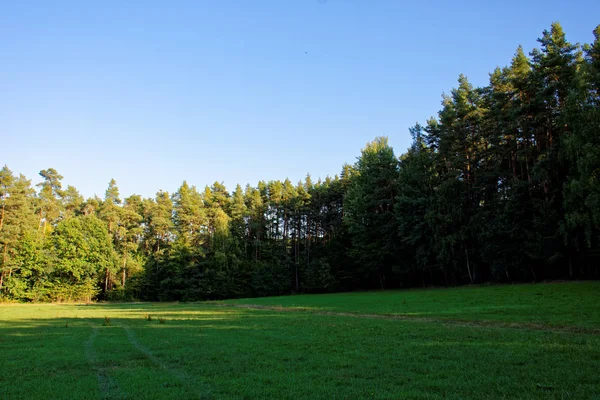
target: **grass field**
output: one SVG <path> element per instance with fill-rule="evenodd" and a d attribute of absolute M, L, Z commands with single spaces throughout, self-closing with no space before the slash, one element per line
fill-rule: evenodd
<path fill-rule="evenodd" d="M 190 304 L 156 303 L 74 305 L 0 305 L 0 399 L 181 399 L 486 399 L 513 398 L 600 399 L 600 282 L 522 285 L 280 297 Z"/>

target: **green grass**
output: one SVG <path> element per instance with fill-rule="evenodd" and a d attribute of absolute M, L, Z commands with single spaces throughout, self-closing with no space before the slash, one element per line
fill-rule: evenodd
<path fill-rule="evenodd" d="M 600 328 L 600 282 L 574 282 L 568 283 L 473 286 L 444 289 L 418 289 L 398 291 L 363 292 L 320 295 L 305 295 L 233 300 L 224 303 L 231 304 L 250 304 L 305 309 L 311 311 L 328 311 L 353 313 L 394 315 L 406 317 L 472 321 L 495 321 L 509 323 L 524 323 L 596 329 Z"/>
<path fill-rule="evenodd" d="M 598 318 L 600 283 L 575 283 L 571 284 L 525 285 L 304 296 L 243 300 L 230 303 L 256 304 L 271 308 L 258 309 L 212 303 L 182 304 L 11 305 L 0 306 L 1 399 L 400 399 L 600 399 L 600 322 Z M 414 315 L 404 319 L 392 318 L 390 314 Z M 507 297 L 521 297 L 520 302 Z"/>

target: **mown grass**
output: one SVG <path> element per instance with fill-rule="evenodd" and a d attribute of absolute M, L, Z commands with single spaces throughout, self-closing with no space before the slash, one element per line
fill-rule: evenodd
<path fill-rule="evenodd" d="M 587 282 L 476 286 L 442 289 L 418 289 L 394 291 L 342 293 L 321 295 L 302 295 L 225 301 L 226 304 L 249 304 L 289 308 L 302 308 L 308 311 L 327 311 L 366 314 L 387 314 L 407 317 L 473 321 L 496 321 L 508 323 L 523 323 L 548 325 L 556 327 L 576 327 L 596 329 L 600 328 L 600 282 Z"/>
<path fill-rule="evenodd" d="M 248 300 L 243 302 L 284 306 L 283 310 L 241 308 L 233 305 L 221 306 L 211 303 L 189 304 L 13 305 L 0 307 L 1 399 L 400 399 L 529 399 L 600 399 L 600 335 L 593 330 L 600 328 L 597 317 L 600 283 L 581 284 L 497 287 L 305 296 Z M 479 324 L 502 297 L 499 293 L 516 293 L 526 299 L 537 297 L 535 289 L 557 302 L 552 306 L 509 308 L 501 319 L 493 312 L 490 324 Z M 563 291 L 579 306 L 578 311 L 583 317 L 573 325 L 568 325 L 572 318 L 555 310 L 549 319 L 540 318 L 537 311 L 552 310 L 563 305 Z M 413 300 L 412 311 L 435 317 L 424 320 L 373 318 L 369 314 L 405 313 L 393 307 Z M 290 312 L 285 306 L 301 306 L 330 313 Z M 530 310 L 529 318 L 545 325 L 529 327 L 526 310 Z M 478 309 L 470 305 L 474 296 L 477 291 Z M 559 330 L 558 325 L 585 329 Z M 335 312 L 351 312 L 358 315 L 339 315 Z"/>

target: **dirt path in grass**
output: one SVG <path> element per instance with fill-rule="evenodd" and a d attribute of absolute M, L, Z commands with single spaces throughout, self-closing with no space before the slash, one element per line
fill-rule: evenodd
<path fill-rule="evenodd" d="M 123 397 L 119 395 L 119 389 L 117 384 L 109 375 L 106 367 L 101 365 L 98 360 L 94 344 L 95 339 L 98 335 L 98 329 L 95 327 L 90 325 L 92 332 L 84 344 L 85 354 L 89 364 L 96 374 L 101 395 L 101 399 L 118 399 Z"/>
<path fill-rule="evenodd" d="M 336 316 L 357 318 L 376 319 L 408 321 L 431 323 L 437 323 L 452 326 L 489 328 L 505 328 L 574 333 L 600 335 L 600 329 L 571 326 L 559 326 L 535 323 L 519 322 L 508 322 L 492 320 L 471 320 L 451 319 L 428 317 L 392 314 L 352 313 L 348 312 L 320 311 L 299 307 L 292 307 L 270 306 L 251 304 L 232 304 L 216 303 L 215 306 L 224 307 L 231 307 L 282 312 L 290 312 L 307 313 L 324 316 Z"/>
<path fill-rule="evenodd" d="M 198 395 L 197 399 L 207 399 L 212 398 L 209 390 L 204 387 L 198 387 L 197 377 L 192 377 L 184 372 L 170 366 L 159 358 L 148 348 L 140 343 L 137 338 L 133 329 L 123 323 L 114 324 L 123 329 L 127 335 L 128 340 L 130 344 L 156 366 L 175 377 L 176 378 L 191 391 L 196 393 Z"/>

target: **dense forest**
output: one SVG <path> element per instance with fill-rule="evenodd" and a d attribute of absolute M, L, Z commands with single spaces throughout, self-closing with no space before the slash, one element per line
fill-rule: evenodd
<path fill-rule="evenodd" d="M 473 87 L 464 75 L 458 78 L 458 87 L 444 96 L 438 116 L 411 128 L 412 146 L 398 157 L 383 136 L 367 144 L 353 165 L 344 165 L 339 176 L 313 182 L 309 175 L 303 182 L 271 181 L 229 191 L 218 182 L 201 190 L 184 182 L 174 193 L 159 191 L 153 199 L 134 195 L 121 199 L 116 182 L 111 180 L 103 198 L 84 199 L 73 186 L 63 186 L 62 177 L 53 167 L 39 172 L 43 180 L 36 189 L 24 175 L 16 176 L 6 165 L 0 172 L 0 240 L 1 252 L 0 299 L 24 301 L 125 300 L 193 300 L 275 295 L 297 292 L 315 292 L 511 281 L 600 278 L 600 25 L 595 29 L 593 45 L 569 44 L 560 25 L 556 23 L 538 39 L 540 46 L 527 56 L 520 46 L 508 66 L 492 71 L 487 87 Z"/>

